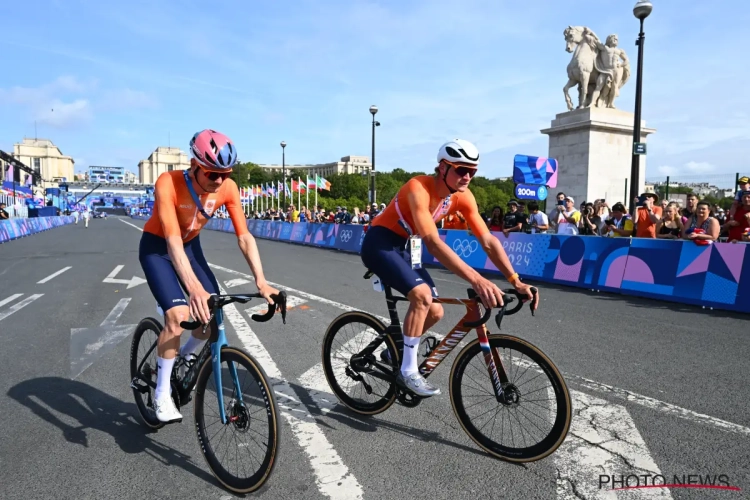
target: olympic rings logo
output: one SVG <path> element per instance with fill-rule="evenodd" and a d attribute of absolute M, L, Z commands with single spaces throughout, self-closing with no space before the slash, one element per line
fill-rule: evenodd
<path fill-rule="evenodd" d="M 476 240 L 468 241 L 470 240 L 454 240 L 452 247 L 455 252 L 462 257 L 467 258 L 472 254 L 478 249 L 478 244 Z"/>
<path fill-rule="evenodd" d="M 340 240 L 343 242 L 347 242 L 351 239 L 353 235 L 353 231 L 351 230 L 345 230 L 340 232 Z"/>

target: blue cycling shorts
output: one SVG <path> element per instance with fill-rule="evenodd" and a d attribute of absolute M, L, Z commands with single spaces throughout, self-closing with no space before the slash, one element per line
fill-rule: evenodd
<path fill-rule="evenodd" d="M 146 277 L 149 287 L 157 302 L 164 312 L 173 307 L 183 305 L 188 305 L 184 288 L 179 278 L 168 253 L 166 239 L 147 232 L 143 232 L 139 248 L 139 259 Z M 193 271 L 205 290 L 211 294 L 219 294 L 219 287 L 217 281 L 208 264 L 203 254 L 200 244 L 199 236 L 196 237 L 184 244 L 184 249 Z"/>
<path fill-rule="evenodd" d="M 433 297 L 439 297 L 433 280 L 425 268 L 415 269 L 411 268 L 409 252 L 406 247 L 408 240 L 387 228 L 382 226 L 375 226 L 368 229 L 362 244 L 360 256 L 364 265 L 379 277 L 384 285 L 388 286 L 406 296 L 412 289 L 421 284 L 426 284 L 430 287 Z"/>

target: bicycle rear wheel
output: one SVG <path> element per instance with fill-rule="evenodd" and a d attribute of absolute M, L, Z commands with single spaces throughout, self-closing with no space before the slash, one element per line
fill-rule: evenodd
<path fill-rule="evenodd" d="M 273 394 L 273 390 L 263 369 L 252 356 L 242 349 L 226 346 L 221 349 L 222 379 L 222 388 L 217 390 L 211 358 L 207 358 L 200 370 L 196 384 L 194 403 L 194 413 L 197 435 L 202 454 L 216 479 L 228 489 L 239 494 L 255 491 L 265 483 L 274 468 L 279 445 L 278 408 Z M 228 419 L 226 424 L 222 423 L 217 406 L 218 390 L 222 390 L 225 412 Z M 238 390 L 230 373 L 230 362 L 237 371 Z M 243 462 L 231 467 L 228 462 L 234 457 Z M 254 451 L 255 444 L 266 448 L 259 453 Z"/>
<path fill-rule="evenodd" d="M 322 360 L 326 379 L 333 392 L 340 402 L 355 412 L 365 415 L 373 415 L 383 412 L 393 404 L 396 398 L 396 367 L 400 366 L 400 356 L 392 338 L 384 334 L 386 328 L 380 320 L 368 314 L 357 311 L 351 311 L 338 316 L 330 325 L 325 335 L 322 350 Z M 381 343 L 370 355 L 362 356 L 360 352 L 379 336 L 383 338 Z M 380 356 L 384 349 L 389 352 L 392 363 L 384 361 Z"/>
<path fill-rule="evenodd" d="M 535 346 L 519 338 L 501 335 L 488 335 L 490 348 L 497 351 L 510 382 L 503 389 L 506 396 L 501 403 L 497 400 L 478 339 L 468 344 L 458 355 L 453 365 L 450 380 L 450 397 L 455 414 L 466 433 L 482 448 L 495 457 L 512 462 L 528 462 L 540 460 L 552 453 L 562 444 L 570 427 L 572 415 L 571 399 L 563 377 L 549 358 Z M 521 431 L 506 431 L 507 426 L 525 422 L 529 423 L 537 437 L 529 436 Z M 542 404 L 547 401 L 554 402 L 554 407 L 546 411 Z M 499 430 L 499 436 L 495 436 L 495 430 Z"/>

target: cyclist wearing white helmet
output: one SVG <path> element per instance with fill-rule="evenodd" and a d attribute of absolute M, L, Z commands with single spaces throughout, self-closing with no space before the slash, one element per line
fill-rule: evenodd
<path fill-rule="evenodd" d="M 503 304 L 502 293 L 498 287 L 464 262 L 439 236 L 437 223 L 450 214 L 460 211 L 483 249 L 494 264 L 517 290 L 534 301 L 533 308 L 538 306 L 539 294 L 533 295 L 529 286 L 521 282 L 498 239 L 491 234 L 479 212 L 475 199 L 468 187 L 479 166 L 479 152 L 473 144 L 465 140 L 457 139 L 441 146 L 437 156 L 438 164 L 433 175 L 416 176 L 405 184 L 386 208 L 373 221 L 362 243 L 361 256 L 364 265 L 379 277 L 383 284 L 396 290 L 408 298 L 409 306 L 404 322 L 404 350 L 400 373 L 396 380 L 399 385 L 422 397 L 427 397 L 440 394 L 440 389 L 427 382 L 418 371 L 417 350 L 421 335 L 440 320 L 444 313 L 442 306 L 431 301 L 438 294 L 435 285 L 426 269 L 421 266 L 421 243 L 445 267 L 470 283 L 487 307 L 496 307 Z"/>

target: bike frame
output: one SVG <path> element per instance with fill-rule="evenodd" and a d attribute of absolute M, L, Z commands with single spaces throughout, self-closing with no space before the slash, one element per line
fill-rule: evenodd
<path fill-rule="evenodd" d="M 222 308 L 217 308 L 213 320 L 211 321 L 212 333 L 209 340 L 211 352 L 211 359 L 214 379 L 217 389 L 217 400 L 221 419 L 223 424 L 227 424 L 227 419 L 224 406 L 223 391 L 221 368 L 221 359 L 220 354 L 221 350 L 224 346 L 228 346 L 224 325 L 223 312 Z M 239 384 L 236 368 L 233 362 L 228 361 L 228 368 L 233 381 L 238 400 L 242 403 L 242 395 Z"/>
<path fill-rule="evenodd" d="M 429 354 L 429 356 L 419 365 L 419 372 L 426 378 L 441 364 L 468 334 L 472 330 L 476 330 L 490 379 L 492 380 L 496 398 L 500 401 L 504 392 L 504 386 L 510 382 L 498 353 L 490 348 L 487 329 L 485 324 L 467 327 L 466 322 L 479 322 L 481 317 L 478 300 L 474 298 L 465 299 L 451 298 L 434 298 L 432 302 L 444 304 L 464 305 L 468 311 L 464 316 Z M 404 296 L 394 296 L 390 287 L 384 286 L 390 322 L 384 334 L 393 338 L 399 351 L 403 353 L 403 333 L 397 309 L 397 302 L 409 300 Z M 361 353 L 369 353 L 374 351 L 382 341 L 382 335 L 368 345 Z"/>
<path fill-rule="evenodd" d="M 228 345 L 225 331 L 222 308 L 217 308 L 214 312 L 214 316 L 209 324 L 212 330 L 208 341 L 201 351 L 197 359 L 182 379 L 177 381 L 180 401 L 187 400 L 188 395 L 192 392 L 199 372 L 210 356 L 210 360 L 212 364 L 214 380 L 217 388 L 217 397 L 219 408 L 219 413 L 223 424 L 228 424 L 224 404 L 220 353 L 222 348 Z M 238 376 L 233 362 L 228 362 L 229 371 L 232 378 L 239 401 L 242 402 L 242 394 L 239 388 Z M 140 374 L 148 356 L 158 346 L 155 341 L 150 350 L 145 355 L 138 368 L 138 373 Z M 147 380 L 140 376 L 141 380 L 155 389 L 156 385 L 153 381 Z"/>

